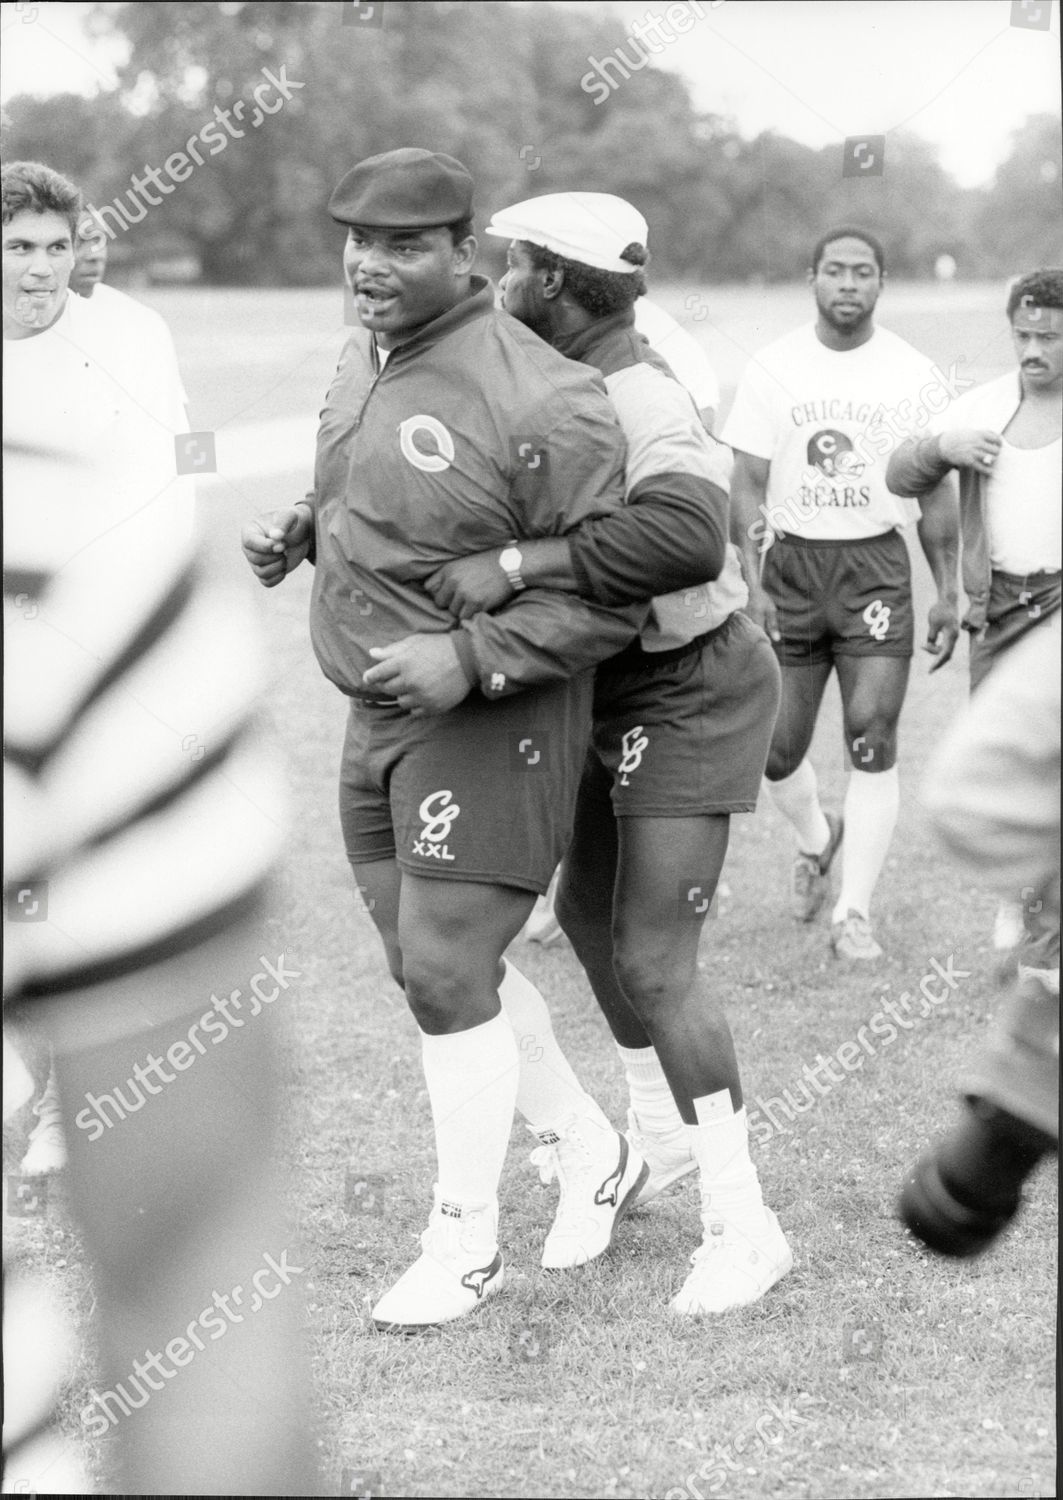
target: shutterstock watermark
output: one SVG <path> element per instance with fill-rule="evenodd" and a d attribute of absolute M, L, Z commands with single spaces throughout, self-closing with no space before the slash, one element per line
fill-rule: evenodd
<path fill-rule="evenodd" d="M 232 117 L 239 121 L 244 119 L 247 106 L 239 99 L 229 110 L 215 104 L 214 119 L 188 138 L 184 150 L 171 153 L 160 168 L 145 164 L 143 176 L 134 173 L 131 178 L 131 189 L 103 207 L 89 205 L 87 210 L 110 240 L 146 217 L 148 207 L 160 206 L 164 199 L 150 194 L 148 184 L 166 196 L 191 176 L 196 166 L 205 164 L 200 146 L 209 146 L 208 160 L 225 151 L 230 140 L 243 138 L 247 132 L 232 123 Z M 253 111 L 249 119 L 250 129 L 257 129 L 267 117 L 277 114 L 292 97 L 294 91 L 306 87 L 303 83 L 287 78 L 286 65 L 281 65 L 278 77 L 269 67 L 261 69 L 264 81 L 252 89 Z M 108 214 L 117 222 L 117 228 L 108 222 Z M 271 91 L 278 97 L 270 104 Z"/>
<path fill-rule="evenodd" d="M 262 1263 L 250 1277 L 252 1293 L 246 1313 L 235 1312 L 243 1300 L 244 1285 L 238 1283 L 228 1294 L 212 1291 L 212 1302 L 187 1325 L 183 1335 L 172 1338 L 161 1353 L 146 1349 L 143 1359 L 135 1359 L 128 1379 L 101 1393 L 94 1388 L 90 1392 L 92 1399 L 80 1412 L 81 1423 L 95 1437 L 103 1437 L 112 1425 L 117 1426 L 120 1414 L 127 1417 L 146 1405 L 152 1393 L 165 1388 L 165 1382 L 171 1380 L 206 1347 L 202 1335 L 206 1332 L 213 1343 L 223 1338 L 233 1324 L 241 1323 L 279 1295 L 305 1268 L 288 1264 L 288 1250 L 283 1250 L 278 1261 L 268 1251 L 262 1255 Z M 140 1400 L 133 1400 L 133 1389 Z M 176 1368 L 167 1368 L 167 1360 Z M 266 1288 L 275 1281 L 272 1291 Z"/>
<path fill-rule="evenodd" d="M 851 402 L 838 397 L 796 405 L 790 409 L 790 421 L 795 428 L 808 427 L 810 433 L 805 470 L 796 491 L 783 499 L 758 505 L 759 518 L 751 523 L 746 534 L 762 555 L 771 547 L 777 532 L 800 532 L 803 524 L 825 507 L 860 510 L 871 502 L 870 480 L 865 478 L 866 470 L 890 454 L 902 440 L 921 435 L 931 418 L 941 414 L 973 381 L 957 374 L 958 361 L 952 362 L 946 372 L 933 364 L 931 377 L 913 398 L 904 398 L 893 407 Z M 861 429 L 851 440 L 845 432 L 829 423 L 860 422 Z"/>
<path fill-rule="evenodd" d="M 211 993 L 211 1006 L 189 1028 L 186 1041 L 172 1042 L 164 1058 L 175 1071 L 168 1074 L 163 1059 L 149 1051 L 146 1062 L 134 1064 L 132 1077 L 109 1093 L 98 1096 L 86 1092 L 87 1108 L 80 1110 L 74 1119 L 78 1128 L 89 1133 L 89 1141 L 95 1141 L 116 1123 L 143 1107 L 149 1095 L 158 1095 L 164 1086 L 192 1067 L 197 1057 L 206 1054 L 206 1044 L 200 1033 L 206 1033 L 213 1047 L 221 1044 L 233 1029 L 241 1029 L 247 1018 L 234 1014 L 242 1008 L 241 990 L 235 988 L 225 999 Z M 251 1002 L 249 1016 L 253 1018 L 287 989 L 291 980 L 301 977 L 301 971 L 286 968 L 282 953 L 274 964 L 260 955 L 263 968 L 250 979 Z M 108 1119 L 107 1109 L 116 1117 Z M 129 1098 L 122 1092 L 128 1090 Z"/>
<path fill-rule="evenodd" d="M 943 963 L 935 957 L 930 959 L 930 969 L 919 981 L 916 994 L 905 990 L 895 1001 L 882 998 L 881 1007 L 856 1033 L 856 1039 L 843 1042 L 830 1057 L 817 1056 L 815 1063 L 802 1066 L 801 1080 L 795 1080 L 794 1097 L 789 1087 L 783 1090 L 784 1097 L 772 1096 L 766 1100 L 758 1095 L 747 1115 L 750 1133 L 754 1133 L 758 1145 L 764 1145 L 777 1133 L 791 1133 L 777 1118 L 776 1111 L 792 1124 L 796 1115 L 805 1113 L 853 1073 L 863 1068 L 866 1058 L 872 1058 L 895 1042 L 902 1033 L 913 1030 L 952 995 L 972 972 L 955 967 L 954 954 L 950 953 Z M 919 1014 L 913 1014 L 913 1002 L 920 1006 Z M 797 1103 L 797 1088 L 801 1091 L 803 1102 Z M 939 982 L 942 987 L 940 993 L 934 988 Z M 835 1070 L 835 1062 L 842 1071 Z"/>
<path fill-rule="evenodd" d="M 791 1436 L 811 1420 L 801 1411 L 816 1403 L 811 1396 L 801 1393 L 796 1397 L 797 1403 L 794 1407 L 784 1398 L 781 1408 L 775 1401 L 769 1402 L 767 1410 L 744 1426 L 724 1444 L 715 1443 L 712 1456 L 704 1461 L 699 1469 L 688 1475 L 684 1483 L 665 1491 L 664 1500 L 703 1500 L 702 1484 L 711 1494 L 725 1485 L 732 1474 L 741 1472 L 743 1466 L 736 1459 L 748 1460 L 762 1454 Z M 779 1431 L 773 1431 L 773 1424 L 778 1424 Z"/>
<path fill-rule="evenodd" d="M 621 45 L 601 61 L 590 55 L 587 59 L 591 69 L 580 80 L 580 89 L 594 97 L 595 106 L 605 102 L 620 85 L 649 63 L 651 55 L 660 55 L 666 47 L 691 30 L 698 20 L 704 18 L 707 10 L 716 10 L 725 0 L 707 0 L 706 5 L 697 0 L 680 0 L 669 6 L 663 17 L 654 16 L 649 10 L 640 20 L 634 20 L 628 30 L 629 50 L 635 55 L 630 59 Z"/>

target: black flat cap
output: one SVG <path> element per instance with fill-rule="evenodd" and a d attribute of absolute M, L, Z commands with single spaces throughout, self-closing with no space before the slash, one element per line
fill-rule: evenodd
<path fill-rule="evenodd" d="M 328 211 L 336 222 L 374 227 L 407 228 L 438 226 L 471 216 L 473 181 L 465 166 L 453 157 L 417 148 L 401 148 L 365 159 L 345 174 L 328 201 Z"/>

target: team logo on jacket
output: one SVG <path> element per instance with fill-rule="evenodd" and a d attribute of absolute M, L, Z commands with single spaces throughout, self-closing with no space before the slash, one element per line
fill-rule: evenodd
<path fill-rule="evenodd" d="M 860 478 L 866 467 L 866 461 L 856 455 L 851 440 L 842 432 L 829 429 L 815 433 L 809 441 L 807 449 L 807 464 L 831 480 L 846 480 Z"/>
<path fill-rule="evenodd" d="M 455 457 L 455 446 L 452 436 L 442 422 L 430 415 L 418 414 L 404 420 L 398 427 L 400 446 L 403 455 L 411 465 L 424 472 L 438 472 L 449 468 Z M 422 433 L 419 444 L 414 437 Z"/>
<path fill-rule="evenodd" d="M 460 814 L 460 806 L 452 801 L 452 792 L 446 788 L 425 796 L 420 805 L 418 814 L 423 824 L 419 836 L 413 840 L 413 853 L 451 863 L 454 859 L 445 841 L 454 822 Z"/>
<path fill-rule="evenodd" d="M 639 725 L 624 733 L 622 737 L 622 756 L 618 769 L 620 777 L 620 784 L 625 786 L 629 784 L 629 777 L 641 765 L 643 754 L 649 743 L 647 736 L 643 734 L 643 726 Z"/>

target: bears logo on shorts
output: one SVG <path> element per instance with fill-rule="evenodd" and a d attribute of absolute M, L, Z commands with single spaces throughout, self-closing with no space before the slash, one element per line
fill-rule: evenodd
<path fill-rule="evenodd" d="M 884 639 L 889 629 L 891 614 L 890 606 L 884 605 L 881 599 L 875 599 L 864 609 L 862 617 L 869 627 L 869 632 L 873 638 L 880 641 Z"/>
<path fill-rule="evenodd" d="M 638 725 L 625 732 L 622 737 L 622 758 L 618 767 L 620 784 L 625 786 L 629 784 L 629 776 L 640 766 L 643 754 L 649 743 L 647 736 L 643 734 L 643 725 Z"/>
<path fill-rule="evenodd" d="M 452 825 L 461 812 L 460 806 L 452 801 L 452 792 L 447 788 L 427 795 L 421 802 L 418 813 L 424 825 L 418 837 L 413 842 L 413 853 L 450 862 L 454 860 L 445 841 Z"/>

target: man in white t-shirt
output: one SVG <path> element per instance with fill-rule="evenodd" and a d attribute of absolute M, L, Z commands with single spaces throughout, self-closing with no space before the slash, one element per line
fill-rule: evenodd
<path fill-rule="evenodd" d="M 894 831 L 899 802 L 896 750 L 897 725 L 906 690 L 914 633 L 909 555 L 901 531 L 910 517 L 885 485 L 884 456 L 924 413 L 942 379 L 929 360 L 895 335 L 874 325 L 873 315 L 884 281 L 884 254 L 876 238 L 862 230 L 839 227 L 816 245 L 808 278 L 816 300 L 817 320 L 776 341 L 749 363 L 722 435 L 736 452 L 731 504 L 736 541 L 743 549 L 750 585 L 749 613 L 773 638 L 782 669 L 782 699 L 765 774 L 773 802 L 795 828 L 799 850 L 793 867 L 792 911 L 799 920 L 812 921 L 830 891 L 830 866 L 845 833 L 841 891 L 832 918 L 831 946 L 837 957 L 869 961 L 882 956 L 870 924 L 870 903 Z M 946 483 L 920 497 L 919 537 L 937 587 L 926 648 L 936 654 L 932 672 L 949 660 L 958 634 L 956 570 L 958 532 L 954 494 Z M 822 695 L 833 668 L 838 674 L 851 767 L 843 818 L 823 812 L 808 752 Z"/>
<path fill-rule="evenodd" d="M 26 450 L 57 452 L 85 472 L 84 505 L 95 529 L 102 514 L 118 522 L 149 511 L 153 520 L 166 511 L 176 540 L 191 536 L 194 523 L 194 475 L 179 473 L 175 439 L 188 430 L 185 395 L 170 331 L 156 312 L 109 288 L 100 288 L 92 298 L 68 295 L 74 260 L 74 239 L 62 213 L 26 208 L 4 223 L 3 328 L 5 347 L 3 390 L 4 441 Z M 6 169 L 9 188 L 17 167 L 36 165 L 17 163 Z M 55 237 L 46 243 L 42 238 L 46 231 Z"/>

